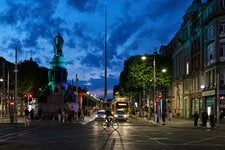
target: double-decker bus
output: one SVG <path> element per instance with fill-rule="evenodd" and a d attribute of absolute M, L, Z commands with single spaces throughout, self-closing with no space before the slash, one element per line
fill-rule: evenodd
<path fill-rule="evenodd" d="M 111 108 L 112 112 L 114 112 L 119 109 L 120 109 L 124 110 L 128 115 L 129 109 L 129 107 L 128 98 L 124 97 L 119 97 L 121 98 L 115 98 L 111 103 Z"/>

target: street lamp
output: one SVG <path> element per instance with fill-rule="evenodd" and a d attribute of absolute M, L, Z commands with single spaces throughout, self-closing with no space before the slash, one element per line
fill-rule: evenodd
<path fill-rule="evenodd" d="M 1 98 L 1 121 L 3 124 L 3 100 L 4 96 L 2 97 Z M 4 85 L 3 81 L 4 82 L 3 78 L 0 78 L 0 83 L 1 81 Z M 4 87 L 3 85 L 3 89 L 4 91 Z"/>
<path fill-rule="evenodd" d="M 155 99 L 156 93 L 156 70 L 155 66 L 156 66 L 155 56 L 157 52 L 156 48 L 154 48 L 153 61 L 153 112 L 154 110 L 153 115 L 154 121 L 157 122 L 158 120 L 156 110 L 156 97 Z M 147 104 L 149 104 L 148 111 L 148 116 L 150 119 L 150 113 L 151 115 L 150 108 L 150 102 Z M 144 56 L 142 56 L 142 60 L 146 60 L 147 58 Z"/>
<path fill-rule="evenodd" d="M 151 107 L 151 104 L 150 104 L 150 98 L 148 99 L 147 104 L 148 105 L 148 119 L 150 119 L 151 116 L 151 110 L 150 107 Z M 144 61 L 148 58 L 146 56 L 143 56 L 140 58 Z M 155 108 L 154 108 L 154 112 L 155 112 Z M 150 96 L 151 97 L 151 96 Z M 154 102 L 155 103 L 155 102 Z"/>
<path fill-rule="evenodd" d="M 153 83 L 154 81 L 153 86 L 153 97 L 154 99 L 153 100 L 154 104 L 153 102 L 154 110 L 154 118 L 155 122 L 158 122 L 157 114 L 158 112 L 156 114 L 156 97 L 155 99 L 156 91 L 156 77 L 155 62 L 155 57 L 156 47 L 154 50 L 153 65 Z"/>

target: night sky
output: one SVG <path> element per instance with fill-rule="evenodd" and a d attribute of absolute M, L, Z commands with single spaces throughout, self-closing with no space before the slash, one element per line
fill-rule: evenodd
<path fill-rule="evenodd" d="M 192 0 L 0 0 L 0 52 L 0 56 L 11 62 L 15 63 L 15 47 L 18 47 L 18 61 L 21 61 L 32 58 L 41 66 L 50 68 L 50 61 L 54 54 L 53 49 L 53 40 L 59 31 L 64 39 L 63 54 L 67 62 L 68 80 L 71 84 L 71 79 L 75 80 L 75 74 L 78 74 L 79 86 L 84 86 L 93 94 L 95 94 L 101 98 L 104 96 L 104 37 L 105 15 L 104 10 L 106 5 L 107 15 L 107 50 L 108 56 L 107 60 L 108 68 L 108 80 L 108 98 L 112 98 L 113 87 L 118 84 L 120 72 L 123 70 L 123 62 L 131 56 L 147 54 L 152 54 L 155 46 L 159 51 L 160 45 L 167 45 L 181 26 L 186 9 L 191 5 Z"/>

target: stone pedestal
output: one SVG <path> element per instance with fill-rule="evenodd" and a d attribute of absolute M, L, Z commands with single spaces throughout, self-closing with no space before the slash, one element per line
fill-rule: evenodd
<path fill-rule="evenodd" d="M 46 103 L 39 103 L 39 108 L 41 108 L 43 112 L 42 117 L 44 119 L 55 119 L 57 118 L 57 114 L 59 107 L 61 110 L 66 109 L 68 108 L 67 104 L 64 102 L 64 98 L 62 93 L 62 89 L 60 89 L 56 92 L 51 92 L 49 96 L 48 94 L 47 101 Z"/>

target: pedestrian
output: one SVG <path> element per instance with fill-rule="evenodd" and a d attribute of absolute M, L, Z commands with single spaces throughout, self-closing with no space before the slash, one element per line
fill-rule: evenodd
<path fill-rule="evenodd" d="M 66 113 L 68 117 L 67 119 L 69 120 L 67 121 L 71 123 L 72 121 L 72 112 L 70 108 L 68 108 Z"/>
<path fill-rule="evenodd" d="M 62 111 L 61 108 L 59 108 L 57 114 L 58 112 L 58 121 L 61 122 Z"/>
<path fill-rule="evenodd" d="M 207 122 L 208 118 L 208 115 L 206 111 L 203 111 L 202 114 L 202 126 L 205 127 L 206 127 Z"/>
<path fill-rule="evenodd" d="M 33 107 L 30 111 L 30 119 L 33 120 L 34 120 L 34 111 Z"/>
<path fill-rule="evenodd" d="M 210 124 L 213 129 L 215 126 L 215 116 L 213 112 L 211 112 L 210 115 L 209 119 L 210 117 Z"/>
<path fill-rule="evenodd" d="M 10 113 L 10 122 L 11 124 L 14 123 L 14 111 L 13 107 L 10 107 L 9 111 Z"/>
<path fill-rule="evenodd" d="M 30 113 L 27 107 L 26 107 L 24 113 L 25 113 L 25 117 L 24 120 L 25 118 L 24 122 L 25 127 L 26 126 L 30 126 Z"/>
<path fill-rule="evenodd" d="M 194 127 L 197 127 L 199 116 L 198 112 L 196 111 L 193 116 L 194 118 Z"/>
<path fill-rule="evenodd" d="M 162 118 L 163 124 L 161 125 L 165 125 L 165 120 L 167 116 L 165 111 L 163 111 L 162 114 Z"/>
<path fill-rule="evenodd" d="M 64 123 L 66 123 L 66 109 L 65 107 L 62 113 L 62 118 L 63 116 L 62 121 Z"/>

